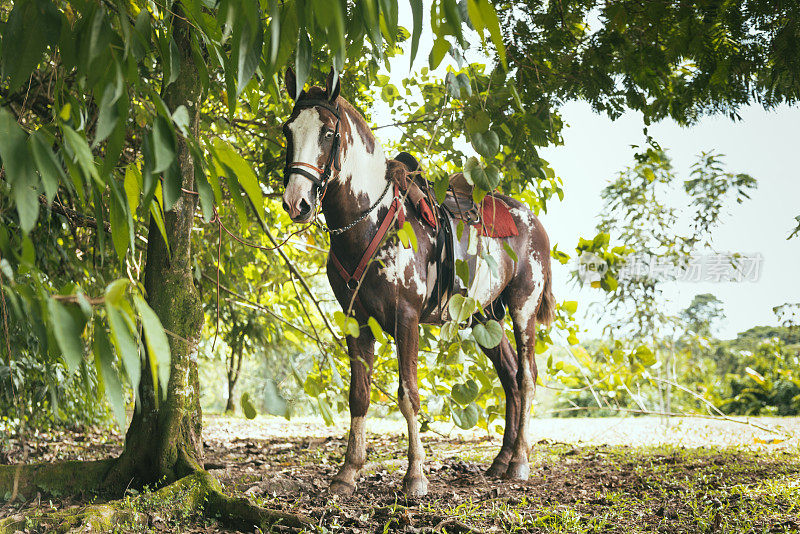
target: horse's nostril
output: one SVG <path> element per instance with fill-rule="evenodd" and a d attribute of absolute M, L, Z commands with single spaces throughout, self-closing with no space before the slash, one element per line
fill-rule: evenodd
<path fill-rule="evenodd" d="M 283 209 L 287 212 L 289 212 L 289 206 L 285 200 L 282 203 L 282 205 Z"/>
<path fill-rule="evenodd" d="M 301 199 L 300 206 L 300 215 L 305 215 L 311 210 L 311 206 L 310 205 L 306 200 L 307 199 Z"/>

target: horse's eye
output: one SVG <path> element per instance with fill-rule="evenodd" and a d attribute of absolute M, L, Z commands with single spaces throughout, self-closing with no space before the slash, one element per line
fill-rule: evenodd
<path fill-rule="evenodd" d="M 334 134 L 334 132 L 329 130 L 325 132 L 325 138 L 328 139 L 332 138 Z"/>

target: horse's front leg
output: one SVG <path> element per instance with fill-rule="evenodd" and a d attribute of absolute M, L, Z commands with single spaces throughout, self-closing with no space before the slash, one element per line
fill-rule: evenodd
<path fill-rule="evenodd" d="M 341 495 L 351 495 L 356 488 L 357 477 L 366 460 L 365 418 L 370 404 L 371 381 L 374 357 L 374 337 L 369 327 L 363 326 L 357 339 L 350 336 L 346 338 L 351 369 L 351 380 L 349 396 L 349 406 L 351 417 L 351 423 L 347 450 L 344 464 L 338 473 L 334 476 L 330 488 L 330 492 Z"/>
<path fill-rule="evenodd" d="M 400 375 L 399 379 L 398 398 L 399 407 L 407 422 L 409 442 L 408 457 L 408 469 L 403 481 L 403 489 L 408 497 L 420 497 L 427 494 L 428 481 L 423 472 L 425 453 L 422 445 L 417 417 L 420 406 L 417 378 L 418 348 L 419 342 L 419 317 L 411 315 L 404 317 L 399 313 L 395 335 L 398 353 Z"/>

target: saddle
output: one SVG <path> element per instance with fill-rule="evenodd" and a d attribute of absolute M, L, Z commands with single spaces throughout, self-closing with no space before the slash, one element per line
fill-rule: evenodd
<path fill-rule="evenodd" d="M 423 221 L 436 230 L 436 268 L 438 274 L 433 294 L 438 296 L 437 300 L 431 299 L 422 312 L 423 318 L 431 313 L 444 297 L 449 298 L 455 286 L 454 236 L 450 220 L 458 220 L 474 227 L 480 235 L 492 237 L 506 237 L 518 235 L 518 230 L 507 205 L 503 200 L 493 194 L 486 195 L 478 205 L 473 200 L 473 187 L 462 173 L 450 175 L 448 191 L 442 203 L 438 204 L 435 197 L 432 193 L 427 180 L 422 174 L 419 163 L 412 155 L 406 152 L 400 152 L 395 158 L 387 162 L 387 175 L 408 198 Z"/>
<path fill-rule="evenodd" d="M 469 183 L 463 173 L 457 173 L 450 176 L 447 194 L 441 204 L 451 218 L 475 227 L 480 235 L 498 238 L 518 235 L 518 230 L 506 203 L 493 193 L 486 195 L 478 205 L 473 200 L 473 185 Z M 434 210 L 438 208 L 435 197 L 431 192 L 427 181 L 422 174 L 418 161 L 408 152 L 401 152 L 393 159 L 388 162 L 387 173 L 391 179 L 411 201 L 417 212 L 427 224 L 434 228 L 438 225 Z"/>

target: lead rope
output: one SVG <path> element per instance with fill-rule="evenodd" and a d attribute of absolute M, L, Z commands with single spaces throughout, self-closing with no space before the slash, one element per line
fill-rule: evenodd
<path fill-rule="evenodd" d="M 345 226 L 331 229 L 324 223 L 318 221 L 318 217 L 321 212 L 321 201 L 315 213 L 312 223 L 332 235 L 339 235 L 351 229 L 362 221 L 380 205 L 389 190 L 392 182 L 387 179 L 385 188 L 379 198 L 360 216 L 355 220 Z"/>

